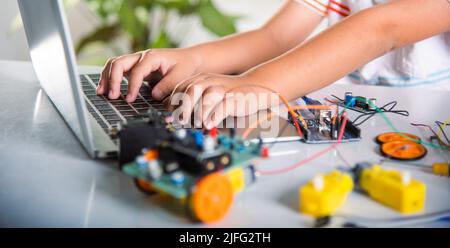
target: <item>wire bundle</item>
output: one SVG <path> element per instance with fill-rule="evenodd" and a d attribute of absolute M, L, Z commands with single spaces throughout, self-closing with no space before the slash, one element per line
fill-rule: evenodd
<path fill-rule="evenodd" d="M 379 113 L 392 130 L 397 133 L 401 136 L 407 139 L 423 145 L 434 149 L 445 150 L 449 150 L 450 148 L 447 146 L 442 145 L 438 145 L 420 140 L 414 139 L 404 135 L 403 133 L 396 128 L 390 120 L 380 108 L 373 104 L 374 103 L 369 102 L 370 106 L 375 109 L 376 112 Z M 351 102 L 350 101 L 340 113 L 339 116 L 350 106 Z M 354 101 L 359 100 L 361 101 L 365 99 L 359 97 L 355 97 L 351 100 Z"/>
<path fill-rule="evenodd" d="M 435 122 L 437 125 L 439 129 L 439 133 L 436 136 L 442 140 L 441 135 L 440 137 L 441 133 L 444 137 L 446 141 L 448 146 L 450 146 L 450 140 L 444 130 L 445 126 L 446 126 L 450 125 L 450 119 L 449 119 L 444 122 L 437 121 Z"/>
<path fill-rule="evenodd" d="M 450 148 L 450 141 L 447 135 L 444 130 L 444 127 L 448 125 L 450 125 L 450 120 L 449 120 L 445 122 L 435 121 L 435 123 L 437 126 L 439 130 L 438 133 L 429 125 L 418 123 L 411 123 L 412 126 L 419 127 L 425 127 L 429 129 L 429 131 L 434 135 L 430 137 L 431 140 L 436 139 L 441 146 L 446 146 Z M 445 138 L 445 142 L 444 140 Z"/>
<path fill-rule="evenodd" d="M 336 117 L 337 120 L 342 121 L 338 137 L 335 143 L 305 159 L 297 162 L 289 166 L 282 168 L 270 170 L 259 170 L 258 172 L 263 175 L 272 175 L 287 172 L 297 168 L 315 159 L 336 148 L 341 142 L 345 131 L 345 127 L 348 120 L 348 116 L 345 110 L 350 109 L 362 113 L 355 120 L 356 123 L 360 118 L 366 117 L 354 126 L 361 125 L 376 114 L 379 113 L 394 132 L 402 134 L 392 123 L 384 113 L 392 113 L 404 116 L 409 116 L 409 112 L 405 110 L 394 110 L 397 105 L 397 101 L 392 101 L 380 107 L 377 106 L 372 103 L 369 103 L 373 110 L 368 110 L 364 111 L 353 108 L 350 108 L 351 102 L 346 104 Z M 227 91 L 229 92 L 238 88 L 247 87 L 256 87 L 264 89 L 278 95 L 278 96 L 286 107 L 293 120 L 295 126 L 300 137 L 304 136 L 300 129 L 298 121 L 301 121 L 307 129 L 306 123 L 302 116 L 297 114 L 295 110 L 304 109 L 332 109 L 333 106 L 319 105 L 297 106 L 291 106 L 284 96 L 270 88 L 260 85 L 253 85 L 239 86 Z M 437 145 L 419 140 L 415 140 L 405 136 L 407 138 L 417 143 L 437 149 L 447 150 L 450 148 L 445 145 Z M 249 127 L 244 133 L 244 138 L 248 136 L 251 131 L 264 120 L 259 120 Z M 448 137 L 443 130 L 443 126 L 448 125 L 450 120 L 443 123 L 439 122 L 439 126 L 447 141 L 448 141 Z M 354 97 L 352 101 L 360 100 L 361 101 L 365 99 L 358 97 Z M 331 96 L 342 102 L 345 101 L 334 95 Z M 271 118 L 273 114 L 272 112 L 267 118 Z M 329 102 L 336 103 L 328 100 Z"/>
<path fill-rule="evenodd" d="M 356 108 L 349 108 L 349 104 L 348 103 L 345 107 L 345 108 L 353 110 L 353 111 L 361 113 L 361 115 L 357 116 L 353 121 L 353 125 L 357 126 L 361 125 L 371 118 L 376 114 L 380 112 L 375 109 L 373 110 L 360 110 Z M 391 113 L 404 116 L 409 116 L 409 112 L 405 110 L 395 110 L 396 105 L 397 106 L 398 102 L 396 101 L 392 101 L 380 107 L 379 108 L 382 113 Z M 335 95 L 330 95 L 334 98 L 341 102 L 339 103 L 344 103 L 345 101 Z M 358 122 L 361 118 L 363 118 L 362 120 Z"/>
<path fill-rule="evenodd" d="M 297 168 L 314 160 L 332 150 L 338 145 L 339 145 L 343 137 L 345 129 L 345 127 L 347 123 L 347 115 L 345 111 L 342 116 L 343 116 L 342 125 L 341 125 L 339 133 L 338 138 L 335 143 L 332 144 L 328 147 L 319 151 L 311 156 L 303 160 L 297 162 L 289 166 L 282 168 L 270 170 L 258 170 L 259 173 L 263 175 L 271 175 L 283 173 L 293 170 Z"/>

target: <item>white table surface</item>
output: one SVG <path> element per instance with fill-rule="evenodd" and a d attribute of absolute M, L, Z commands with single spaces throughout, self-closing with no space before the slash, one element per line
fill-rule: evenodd
<path fill-rule="evenodd" d="M 30 62 L 0 61 L 0 226 L 17 227 L 202 227 L 203 225 L 190 222 L 179 208 L 159 196 L 145 196 L 135 188 L 130 177 L 120 172 L 113 160 L 92 160 L 86 153 L 65 124 L 45 94 L 41 91 Z M 345 164 L 334 151 L 289 173 L 273 176 L 266 176 L 237 196 L 230 212 L 224 220 L 212 226 L 217 227 L 303 227 L 311 225 L 311 219 L 298 213 L 298 188 L 319 172 L 324 172 Z M 410 126 L 410 122 L 433 124 L 435 120 L 444 120 L 450 118 L 450 92 L 408 88 L 395 88 L 336 84 L 311 95 L 318 100 L 333 93 L 341 97 L 346 90 L 358 95 L 377 98 L 379 105 L 394 100 L 399 101 L 398 108 L 410 111 L 410 117 L 388 115 L 399 129 L 427 138 L 430 134 L 427 130 Z M 379 115 L 361 126 L 363 140 L 356 143 L 341 144 L 337 149 L 351 163 L 366 161 L 376 162 L 382 157 L 377 154 L 377 146 L 373 140 L 376 135 L 391 130 Z M 426 208 L 424 213 L 428 213 L 450 209 L 450 182 L 449 178 L 434 176 L 428 172 L 412 169 L 412 176 L 426 182 L 427 187 Z M 274 156 L 260 163 L 261 168 L 267 168 L 287 166 L 321 149 L 326 145 L 310 145 L 297 142 L 276 144 L 271 151 Z M 399 213 L 381 205 L 362 194 L 352 193 L 339 213 L 382 219 L 402 217 Z M 448 161 L 450 153 L 429 149 L 429 154 L 417 162 L 430 165 L 436 161 Z M 424 226 L 450 226 L 449 222 L 433 222 Z M 98 71 L 98 68 L 82 68 L 81 72 Z M 396 164 L 385 165 L 405 170 Z M 356 115 L 350 114 L 351 120 Z"/>

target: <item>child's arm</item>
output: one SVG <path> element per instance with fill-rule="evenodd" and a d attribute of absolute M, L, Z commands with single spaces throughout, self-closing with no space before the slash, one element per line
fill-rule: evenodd
<path fill-rule="evenodd" d="M 204 93 L 218 92 L 223 93 L 238 86 L 249 84 L 259 84 L 273 89 L 290 99 L 301 96 L 330 84 L 366 63 L 387 52 L 450 30 L 450 4 L 448 0 L 397 0 L 362 11 L 346 19 L 312 39 L 290 51 L 282 56 L 261 65 L 239 76 L 232 77 L 220 75 L 201 75 L 193 78 L 177 90 L 186 92 L 192 103 L 199 99 L 193 97 L 193 85 L 200 85 Z M 238 111 L 237 107 L 224 112 L 224 101 L 219 97 L 217 103 L 204 104 L 202 117 L 207 126 L 216 125 L 227 115 L 234 114 L 228 111 Z M 192 106 L 184 105 L 183 110 L 189 113 Z M 259 106 L 263 108 L 267 106 Z"/>
<path fill-rule="evenodd" d="M 265 25 L 256 30 L 226 37 L 220 40 L 195 46 L 191 50 L 202 58 L 204 62 L 202 67 L 202 71 L 206 72 L 226 74 L 233 74 L 242 73 L 253 67 L 276 57 L 282 54 L 296 46 L 304 40 L 316 27 L 320 22 L 322 18 L 314 12 L 299 4 L 292 0 L 288 0 L 284 5 Z"/>
<path fill-rule="evenodd" d="M 114 99 L 118 97 L 120 93 L 119 86 L 124 74 L 130 75 L 127 101 L 134 101 L 143 80 L 148 77 L 154 72 L 159 71 L 163 74 L 163 78 L 155 87 L 152 92 L 154 98 L 161 100 L 171 92 L 176 84 L 195 74 L 203 72 L 210 72 L 227 74 L 244 72 L 250 68 L 282 54 L 304 40 L 320 22 L 321 17 L 305 7 L 289 0 L 267 24 L 256 30 L 231 36 L 212 42 L 184 49 L 154 49 L 109 59 L 104 68 L 97 92 L 99 94 L 109 93 L 109 98 Z"/>
<path fill-rule="evenodd" d="M 321 88 L 335 81 L 361 66 L 391 50 L 402 47 L 450 30 L 450 2 L 446 0 L 396 0 L 361 12 L 343 21 L 304 44 L 274 61 L 265 64 L 248 72 L 247 76 L 278 91 L 290 99 L 300 96 Z"/>

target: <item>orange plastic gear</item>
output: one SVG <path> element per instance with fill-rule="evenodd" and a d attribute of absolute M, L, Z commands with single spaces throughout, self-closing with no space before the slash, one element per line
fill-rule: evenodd
<path fill-rule="evenodd" d="M 221 220 L 228 212 L 232 204 L 234 196 L 232 186 L 228 178 L 224 174 L 218 173 L 212 173 L 201 179 L 196 185 L 190 201 L 191 205 L 191 210 L 195 218 L 204 223 L 212 223 Z"/>
<path fill-rule="evenodd" d="M 412 141 L 391 141 L 381 145 L 380 150 L 383 155 L 390 158 L 401 160 L 414 160 L 419 159 L 425 156 L 428 150 L 422 145 Z"/>
<path fill-rule="evenodd" d="M 377 136 L 376 139 L 377 143 L 381 144 L 393 141 L 412 141 L 417 140 L 415 141 L 420 141 L 420 138 L 417 136 L 412 134 L 406 133 L 388 132 L 389 133 L 384 133 Z"/>

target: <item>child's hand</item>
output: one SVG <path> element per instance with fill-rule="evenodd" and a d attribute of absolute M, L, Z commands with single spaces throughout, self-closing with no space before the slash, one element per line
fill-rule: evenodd
<path fill-rule="evenodd" d="M 144 51 L 109 59 L 105 65 L 101 74 L 101 78 L 97 90 L 97 94 L 108 94 L 109 99 L 115 99 L 119 97 L 120 93 L 120 86 L 123 76 L 127 75 L 131 77 L 129 79 L 128 92 L 126 98 L 127 102 L 133 102 L 136 98 L 140 87 L 143 81 L 150 78 L 152 73 L 159 73 L 163 76 L 158 84 L 152 89 L 152 97 L 158 100 L 162 100 L 170 94 L 176 84 L 197 73 L 200 66 L 200 58 L 187 49 L 152 49 Z"/>
<path fill-rule="evenodd" d="M 232 76 L 208 73 L 201 73 L 177 85 L 172 93 L 170 98 L 165 102 L 173 112 L 174 121 L 182 124 L 186 124 L 190 123 L 191 115 L 194 119 L 194 125 L 199 128 L 202 123 L 209 129 L 219 125 L 227 116 L 246 116 L 257 112 L 258 110 L 270 107 L 278 103 L 278 95 L 271 92 L 258 85 L 257 80 L 246 75 Z"/>

